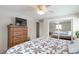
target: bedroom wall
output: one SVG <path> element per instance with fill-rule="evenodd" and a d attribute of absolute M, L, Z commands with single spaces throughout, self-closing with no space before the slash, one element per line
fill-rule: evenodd
<path fill-rule="evenodd" d="M 50 37 L 49 36 L 49 28 L 48 30 L 49 26 L 49 21 L 45 19 L 43 25 L 44 26 L 43 29 L 43 36 L 46 38 Z"/>
<path fill-rule="evenodd" d="M 5 51 L 6 51 L 7 47 L 7 39 L 8 41 L 7 37 L 8 39 L 7 34 L 7 26 L 10 22 L 11 24 L 11 18 L 9 17 L 4 16 L 0 16 L 0 53 L 1 53 Z"/>
<path fill-rule="evenodd" d="M 49 26 L 49 21 L 45 19 L 42 21 L 44 22 L 40 22 L 40 37 L 48 38 L 49 36 L 49 28 L 48 30 Z"/>
<path fill-rule="evenodd" d="M 7 34 L 8 34 L 7 31 L 7 25 L 11 23 L 14 23 L 14 18 L 15 16 L 20 17 L 26 19 L 27 19 L 28 31 L 28 35 L 29 35 L 31 39 L 35 39 L 36 37 L 36 23 L 34 19 L 30 17 L 22 15 L 22 14 L 11 12 L 6 11 L 8 12 L 4 11 L 1 11 L 0 9 L 0 53 L 1 53 L 7 50 L 7 46 L 8 42 L 7 44 L 8 39 Z"/>
<path fill-rule="evenodd" d="M 27 21 L 28 31 L 28 35 L 31 39 L 35 39 L 36 37 L 36 20 L 32 19 L 33 20 L 29 19 Z"/>

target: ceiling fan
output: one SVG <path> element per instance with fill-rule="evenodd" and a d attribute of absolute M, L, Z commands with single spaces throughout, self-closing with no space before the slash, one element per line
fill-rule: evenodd
<path fill-rule="evenodd" d="M 36 8 L 37 13 L 40 15 L 42 15 L 46 12 L 54 12 L 52 10 L 48 10 L 48 7 L 52 6 L 50 5 L 37 5 Z"/>

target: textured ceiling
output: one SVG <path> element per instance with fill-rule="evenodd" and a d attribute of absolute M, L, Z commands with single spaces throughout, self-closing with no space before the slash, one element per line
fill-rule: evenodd
<path fill-rule="evenodd" d="M 50 18 L 59 17 L 61 17 L 74 14 L 79 13 L 79 6 L 77 5 L 55 5 L 47 6 L 47 12 L 43 15 L 38 15 L 36 12 L 35 7 L 37 6 L 33 5 L 5 5 L 7 6 L 3 5 L 5 6 L 0 6 L 0 10 L 9 11 L 19 13 L 25 15 L 27 15 L 36 19 Z"/>

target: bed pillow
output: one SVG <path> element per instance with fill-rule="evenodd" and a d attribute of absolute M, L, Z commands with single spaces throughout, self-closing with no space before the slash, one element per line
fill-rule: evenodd
<path fill-rule="evenodd" d="M 56 31 L 52 33 L 54 34 L 58 34 L 59 33 L 61 35 L 68 35 L 68 32 L 60 32 Z"/>
<path fill-rule="evenodd" d="M 71 36 L 72 32 L 71 34 L 71 31 L 68 31 L 68 35 Z"/>

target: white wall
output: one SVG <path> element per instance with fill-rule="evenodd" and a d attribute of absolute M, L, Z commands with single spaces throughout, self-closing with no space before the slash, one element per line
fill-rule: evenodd
<path fill-rule="evenodd" d="M 36 38 L 36 20 L 32 20 L 34 19 L 30 20 L 30 18 L 27 22 L 28 30 L 28 36 L 32 39 Z"/>
<path fill-rule="evenodd" d="M 7 25 L 11 23 L 14 23 L 14 18 L 15 16 L 18 17 L 22 18 L 27 19 L 28 30 L 28 34 L 32 40 L 33 39 L 36 38 L 36 22 L 33 18 L 26 16 L 23 15 L 18 13 L 11 12 L 7 11 L 9 12 L 1 11 L 0 12 L 0 53 L 6 51 L 7 49 L 8 40 L 8 36 L 7 33 L 8 35 L 7 30 Z"/>
<path fill-rule="evenodd" d="M 11 18 L 10 17 L 0 16 L 0 52 L 2 52 L 7 50 L 7 42 L 8 38 L 7 35 L 8 37 L 7 32 L 7 26 L 10 22 L 11 24 Z"/>
<path fill-rule="evenodd" d="M 44 20 L 43 22 L 40 22 L 40 37 L 48 38 L 49 36 L 49 21 L 45 19 Z"/>

